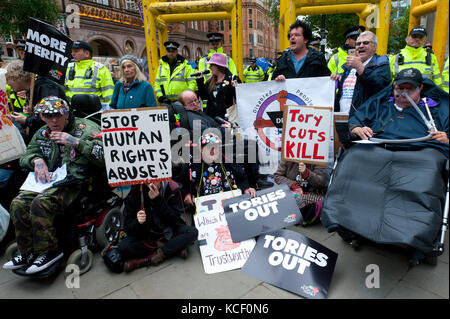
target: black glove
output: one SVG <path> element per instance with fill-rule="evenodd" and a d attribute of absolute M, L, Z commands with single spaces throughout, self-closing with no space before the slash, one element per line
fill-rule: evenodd
<path fill-rule="evenodd" d="M 161 104 L 171 104 L 171 101 L 166 97 L 168 96 L 164 95 L 158 98 L 158 102 Z"/>

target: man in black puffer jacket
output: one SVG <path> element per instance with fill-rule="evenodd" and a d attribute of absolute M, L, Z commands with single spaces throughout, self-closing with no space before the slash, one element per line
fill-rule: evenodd
<path fill-rule="evenodd" d="M 276 68 L 273 74 L 272 79 L 279 81 L 284 81 L 290 78 L 299 78 L 312 77 L 329 76 L 330 74 L 324 55 L 320 52 L 314 49 L 307 47 L 312 37 L 312 32 L 309 24 L 303 21 L 298 20 L 290 26 L 289 36 L 290 44 L 290 48 L 284 51 L 281 57 L 277 59 Z"/>

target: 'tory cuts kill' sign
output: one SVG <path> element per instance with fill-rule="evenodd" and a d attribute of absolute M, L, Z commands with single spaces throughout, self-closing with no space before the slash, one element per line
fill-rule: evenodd
<path fill-rule="evenodd" d="M 250 198 L 244 195 L 239 197 L 227 199 L 223 203 L 225 214 L 233 242 L 237 242 L 251 238 L 267 232 L 280 229 L 289 226 L 297 224 L 302 221 L 302 216 L 292 192 L 286 184 L 276 185 L 274 187 L 258 191 L 255 198 Z"/>
<path fill-rule="evenodd" d="M 282 229 L 274 232 L 264 234 L 259 237 L 255 247 L 246 263 L 242 269 L 243 273 L 278 287 L 311 299 L 319 299 L 326 298 L 331 280 L 337 260 L 337 254 L 331 250 L 312 240 L 294 231 Z"/>

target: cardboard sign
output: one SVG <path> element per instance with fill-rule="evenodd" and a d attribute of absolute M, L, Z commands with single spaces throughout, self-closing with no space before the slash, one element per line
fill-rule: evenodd
<path fill-rule="evenodd" d="M 103 147 L 105 155 L 105 160 L 107 172 L 108 182 L 111 187 L 169 180 L 171 178 L 172 170 L 170 143 L 169 118 L 167 108 L 163 107 L 153 107 L 147 108 L 103 111 L 101 118 Z"/>
<path fill-rule="evenodd" d="M 6 163 L 19 158 L 23 156 L 26 150 L 26 146 L 20 133 L 18 128 L 14 125 L 12 121 L 7 99 L 6 90 L 6 81 L 5 76 L 6 70 L 0 68 L 0 164 Z"/>
<path fill-rule="evenodd" d="M 68 64 L 72 58 L 71 52 L 73 41 L 55 27 L 51 25 L 34 18 L 30 18 L 29 21 L 26 42 L 26 47 L 23 67 L 24 71 L 32 72 L 44 76 L 48 75 L 56 82 L 64 86 L 65 75 Z"/>
<path fill-rule="evenodd" d="M 332 121 L 333 109 L 326 107 L 298 106 L 285 106 L 283 116 L 282 160 L 291 161 L 320 165 L 328 165 L 329 146 L 331 138 L 330 136 L 332 125 Z"/>
<path fill-rule="evenodd" d="M 312 240 L 296 232 L 284 229 L 260 236 L 250 257 L 244 266 L 241 271 L 250 276 L 310 299 L 321 299 L 326 298 L 331 280 L 337 260 L 337 254 L 331 250 Z"/>
<path fill-rule="evenodd" d="M 252 198 L 248 195 L 238 197 L 225 200 L 223 203 L 225 214 L 233 242 L 237 242 L 255 237 L 263 233 L 269 232 L 300 223 L 303 219 L 293 194 L 285 183 L 281 185 L 275 185 L 274 187 L 258 191 L 256 197 Z"/>
<path fill-rule="evenodd" d="M 239 117 L 239 126 L 247 138 L 258 141 L 258 158 L 260 163 L 260 173 L 265 174 L 273 174 L 278 167 L 281 156 L 283 119 L 283 112 L 285 105 L 302 105 L 309 106 L 330 107 L 334 105 L 334 98 L 335 94 L 334 89 L 335 83 L 328 77 L 313 77 L 306 80 L 302 78 L 294 79 L 288 79 L 285 81 L 269 81 L 252 83 L 238 84 L 236 88 L 236 101 Z"/>
<path fill-rule="evenodd" d="M 222 206 L 222 201 L 229 198 L 240 195 L 242 191 L 238 190 L 219 193 L 200 197 L 195 199 L 196 209 L 196 215 L 194 215 L 194 223 L 199 232 L 198 241 L 205 273 L 210 274 L 241 268 L 245 263 L 255 245 L 255 240 L 253 239 L 240 242 L 233 242 L 230 235 L 228 226 Z"/>

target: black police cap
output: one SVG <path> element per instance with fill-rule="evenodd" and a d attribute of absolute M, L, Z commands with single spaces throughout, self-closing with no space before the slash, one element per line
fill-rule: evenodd
<path fill-rule="evenodd" d="M 88 50 L 92 55 L 93 50 L 89 43 L 82 41 L 75 41 L 72 46 L 73 49 L 83 49 Z"/>
<path fill-rule="evenodd" d="M 414 35 L 427 36 L 427 32 L 425 28 L 421 27 L 416 27 L 412 29 L 411 30 L 409 34 L 410 35 Z"/>
<path fill-rule="evenodd" d="M 167 41 L 163 43 L 167 50 L 173 49 L 171 50 L 178 49 L 180 45 L 180 44 L 174 41 Z"/>
<path fill-rule="evenodd" d="M 359 34 L 365 31 L 365 27 L 363 26 L 355 26 L 348 28 L 344 33 L 344 35 L 346 39 L 350 37 L 355 37 L 359 36 Z"/>
<path fill-rule="evenodd" d="M 224 37 L 222 33 L 214 32 L 212 33 L 208 33 L 207 36 L 208 40 L 209 38 L 209 42 L 216 42 L 223 41 L 223 37 Z"/>

